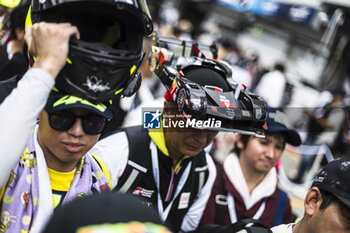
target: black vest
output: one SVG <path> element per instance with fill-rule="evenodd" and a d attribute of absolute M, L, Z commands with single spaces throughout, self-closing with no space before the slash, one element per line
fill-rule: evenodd
<path fill-rule="evenodd" d="M 138 126 L 125 129 L 129 144 L 129 156 L 127 166 L 115 189 L 123 192 L 127 192 L 138 196 L 142 198 L 145 204 L 154 208 L 158 213 L 157 199 L 158 191 L 153 174 L 152 165 L 152 160 L 150 148 L 151 139 L 149 136 L 147 131 Z M 196 199 L 199 192 L 208 179 L 208 171 L 206 159 L 204 150 L 197 155 L 187 159 L 182 162 L 183 170 L 191 160 L 192 164 L 189 175 L 182 189 L 174 201 L 165 223 L 174 233 L 179 231 L 184 217 Z M 164 186 L 168 187 L 169 181 L 165 178 L 166 174 L 162 170 L 162 155 L 170 159 L 157 148 L 158 154 L 160 181 L 160 189 L 164 191 Z M 164 198 L 166 194 L 161 192 L 162 199 L 164 208 L 166 208 L 168 203 L 165 203 Z M 174 186 L 174 193 L 176 189 Z"/>

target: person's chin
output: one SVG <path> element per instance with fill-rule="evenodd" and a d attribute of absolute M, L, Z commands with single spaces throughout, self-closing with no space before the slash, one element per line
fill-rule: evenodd
<path fill-rule="evenodd" d="M 256 169 L 260 171 L 258 172 L 265 173 L 269 172 L 272 167 L 273 166 L 264 165 L 260 166 Z"/>
<path fill-rule="evenodd" d="M 193 156 L 199 154 L 202 150 L 202 148 L 200 147 L 190 146 L 186 145 L 185 147 L 186 155 Z"/>

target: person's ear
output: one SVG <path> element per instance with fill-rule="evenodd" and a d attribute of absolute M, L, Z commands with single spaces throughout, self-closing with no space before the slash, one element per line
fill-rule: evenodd
<path fill-rule="evenodd" d="M 170 108 L 169 104 L 167 100 L 164 100 L 163 109 L 163 113 L 169 113 Z"/>
<path fill-rule="evenodd" d="M 244 149 L 244 145 L 241 139 L 241 134 L 237 134 L 235 139 L 236 145 L 238 148 L 239 149 L 241 150 Z"/>
<path fill-rule="evenodd" d="M 312 187 L 308 192 L 304 200 L 304 204 L 305 214 L 311 217 L 313 215 L 318 211 L 322 202 L 322 197 L 320 191 L 317 187 Z"/>
<path fill-rule="evenodd" d="M 164 124 L 166 124 L 167 126 L 169 119 L 170 115 L 174 114 L 173 113 L 172 111 L 173 111 L 171 104 L 166 100 L 164 102 L 163 109 L 162 118 L 164 122 Z"/>
<path fill-rule="evenodd" d="M 43 117 L 42 115 L 44 114 L 44 112 L 43 114 L 44 110 L 42 110 L 39 114 L 37 118 L 39 121 L 44 118 Z"/>

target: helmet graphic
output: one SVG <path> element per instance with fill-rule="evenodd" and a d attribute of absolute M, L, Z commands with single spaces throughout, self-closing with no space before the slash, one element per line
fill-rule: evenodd
<path fill-rule="evenodd" d="M 56 80 L 56 87 L 60 90 L 80 97 L 89 99 L 96 102 L 103 102 L 111 99 L 120 94 L 127 96 L 131 95 L 137 90 L 141 80 L 141 77 L 137 69 L 143 58 L 142 47 L 143 36 L 148 35 L 153 31 L 153 27 L 150 15 L 145 0 L 33 0 L 32 5 L 27 17 L 26 26 L 42 21 L 49 22 L 68 22 L 78 27 L 81 39 L 71 38 L 69 44 L 69 52 L 66 64 L 59 74 Z"/>

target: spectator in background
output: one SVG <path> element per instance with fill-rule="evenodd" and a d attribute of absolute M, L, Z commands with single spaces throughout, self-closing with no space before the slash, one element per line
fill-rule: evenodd
<path fill-rule="evenodd" d="M 259 95 L 266 101 L 269 106 L 274 107 L 281 107 L 283 97 L 286 84 L 286 78 L 284 73 L 285 71 L 285 67 L 284 65 L 280 63 L 276 63 L 273 70 L 265 74 L 261 77 L 261 79 L 257 85 L 255 92 Z"/>
<path fill-rule="evenodd" d="M 350 162 L 350 157 L 344 156 L 331 162 L 321 170 L 315 178 L 313 183 L 306 196 L 304 202 L 304 215 L 300 222 L 281 225 L 275 227 L 271 229 L 273 233 L 328 233 L 332 232 L 341 233 L 345 233 L 350 232 Z"/>
<path fill-rule="evenodd" d="M 258 219 L 264 224 L 269 227 L 278 225 L 282 223 L 288 223 L 292 221 L 292 213 L 289 199 L 284 191 L 278 188 L 277 183 L 277 173 L 274 167 L 279 160 L 287 143 L 297 146 L 301 144 L 301 140 L 299 135 L 295 130 L 290 128 L 287 117 L 280 109 L 269 108 L 267 123 L 266 138 L 260 138 L 252 136 L 237 134 L 235 144 L 234 152 L 227 157 L 222 165 L 217 166 L 218 175 L 209 200 L 201 221 L 200 225 L 210 224 L 229 225 L 243 219 L 250 218 Z"/>
<path fill-rule="evenodd" d="M 193 26 L 191 22 L 189 20 L 185 19 L 181 19 L 174 28 L 173 31 L 173 35 L 174 33 L 175 38 L 182 40 L 192 40 L 192 36 L 191 34 Z"/>
<path fill-rule="evenodd" d="M 233 78 L 237 83 L 246 85 L 248 89 L 251 89 L 252 85 L 252 78 L 251 74 L 248 69 L 249 64 L 252 62 L 248 59 L 244 58 L 239 47 L 234 39 L 227 37 L 221 37 L 218 41 L 218 58 L 226 62 L 231 65 L 232 70 L 233 74 Z"/>
<path fill-rule="evenodd" d="M 8 23 L 9 20 L 8 15 L 12 12 L 13 8 L 14 8 L 20 4 L 21 0 L 0 0 L 0 16 L 2 16 L 4 17 L 2 22 L 0 24 L 0 44 L 5 44 L 9 42 L 12 38 L 11 39 Z"/>
<path fill-rule="evenodd" d="M 333 149 L 337 138 L 340 133 L 342 133 L 342 127 L 345 120 L 345 112 L 344 103 L 345 91 L 341 88 L 332 92 L 333 98 L 331 102 L 323 107 L 322 110 L 317 109 L 317 111 L 304 111 L 309 117 L 308 130 L 308 134 L 304 144 L 326 144 L 329 148 Z M 303 180 L 304 174 L 308 169 L 310 169 L 316 156 L 317 155 L 303 155 L 299 166 L 297 174 L 293 181 L 300 184 Z"/>
<path fill-rule="evenodd" d="M 25 19 L 29 8 L 29 4 L 17 6 L 9 15 L 10 21 L 10 31 L 12 39 L 11 41 L 4 45 L 0 46 L 0 80 L 5 80 L 14 76 L 15 75 L 23 75 L 28 68 L 27 59 L 25 58 L 26 54 L 23 54 L 24 41 L 25 27 Z"/>
<path fill-rule="evenodd" d="M 223 60 L 227 62 L 231 65 L 233 65 L 237 63 L 242 57 L 240 49 L 237 44 L 235 40 L 233 38 L 229 37 L 222 36 L 218 41 L 218 55 L 219 59 Z"/>

